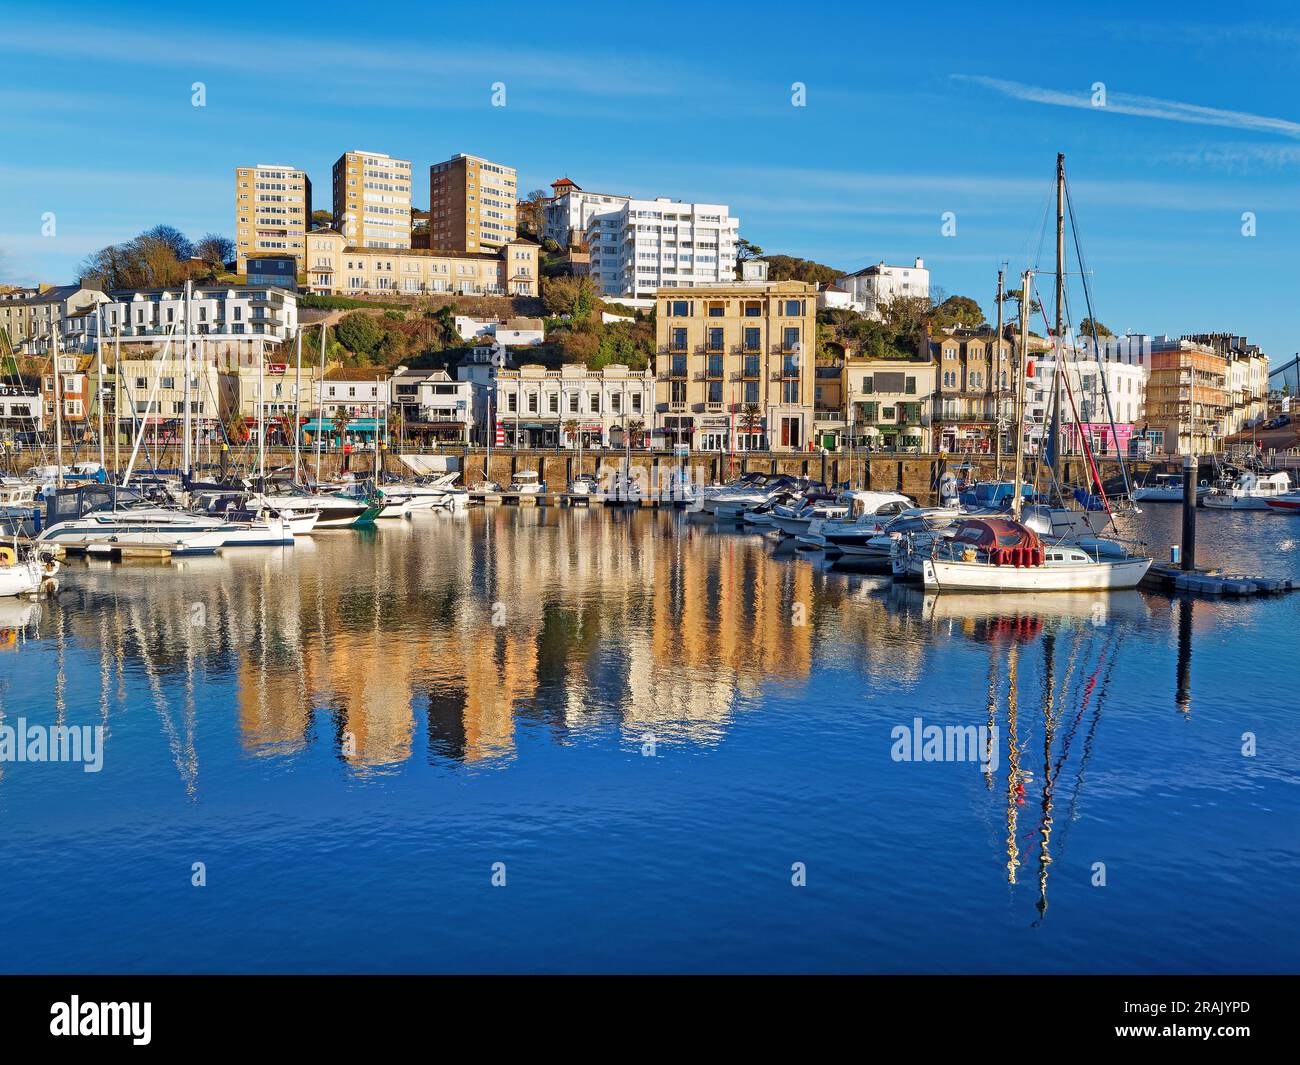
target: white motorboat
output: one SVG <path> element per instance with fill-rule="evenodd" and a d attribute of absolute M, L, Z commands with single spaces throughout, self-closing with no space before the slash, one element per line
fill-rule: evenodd
<path fill-rule="evenodd" d="M 845 538 L 836 545 L 842 553 L 883 562 L 892 558 L 899 541 L 908 536 L 915 544 L 928 546 L 934 539 L 952 534 L 954 523 L 964 515 L 960 508 L 910 508 L 886 523 L 879 533 L 865 537 Z"/>
<path fill-rule="evenodd" d="M 545 492 L 545 483 L 541 481 L 536 471 L 520 470 L 515 473 L 511 482 L 506 490 L 506 494 L 515 495 L 539 495 Z"/>
<path fill-rule="evenodd" d="M 1270 509 L 1284 513 L 1300 514 L 1300 490 L 1293 490 L 1285 494 L 1267 499 L 1266 503 Z"/>
<path fill-rule="evenodd" d="M 1230 485 L 1215 485 L 1202 499 L 1202 506 L 1213 509 L 1244 510 L 1271 510 L 1269 501 L 1289 495 L 1292 486 L 1289 474 L 1283 471 L 1260 474 L 1248 471 L 1239 475 Z"/>
<path fill-rule="evenodd" d="M 832 521 L 848 517 L 852 500 L 842 493 L 838 495 L 824 492 L 809 492 L 801 496 L 798 501 L 788 505 L 774 507 L 770 513 L 770 524 L 786 536 L 797 536 L 806 532 L 813 521 Z"/>
<path fill-rule="evenodd" d="M 390 504 L 396 504 L 405 501 L 408 505 L 408 513 L 426 510 L 430 510 L 448 505 L 448 496 L 454 482 L 459 476 L 458 470 L 432 477 L 428 477 L 412 482 L 394 482 L 383 485 L 381 491 L 385 501 Z M 381 512 L 378 517 L 393 516 Z"/>
<path fill-rule="evenodd" d="M 1137 587 L 1152 563 L 1150 557 L 1130 555 L 1114 542 L 1096 543 L 1044 543 L 1032 529 L 1010 518 L 964 518 L 951 538 L 933 542 L 930 556 L 921 559 L 921 572 L 925 588 L 941 591 L 1031 591 L 1036 592 L 1129 589 Z"/>
<path fill-rule="evenodd" d="M 1184 479 L 1182 474 L 1163 474 L 1156 474 L 1152 480 L 1132 490 L 1131 499 L 1135 502 L 1182 502 L 1184 493 Z M 1210 490 L 1210 486 L 1205 482 L 1195 488 L 1198 500 L 1204 497 Z"/>
<path fill-rule="evenodd" d="M 740 520 L 745 510 L 751 510 L 770 500 L 780 492 L 793 488 L 802 488 L 801 483 L 792 477 L 748 474 L 738 482 L 704 498 L 703 509 L 721 520 Z"/>
<path fill-rule="evenodd" d="M 838 519 L 814 519 L 799 537 L 804 546 L 819 547 L 831 553 L 842 550 L 841 544 L 860 544 L 880 533 L 889 522 L 908 510 L 916 508 L 916 503 L 912 498 L 897 492 L 857 490 L 844 495 L 850 496 L 848 514 Z"/>
<path fill-rule="evenodd" d="M 33 553 L 23 557 L 15 546 L 0 545 L 0 598 L 34 595 L 40 590 L 44 582 L 51 579 L 58 573 L 59 563 L 52 557 L 42 558 Z"/>
<path fill-rule="evenodd" d="M 594 497 L 599 491 L 599 480 L 594 474 L 579 474 L 569 481 L 567 488 L 570 495 Z"/>

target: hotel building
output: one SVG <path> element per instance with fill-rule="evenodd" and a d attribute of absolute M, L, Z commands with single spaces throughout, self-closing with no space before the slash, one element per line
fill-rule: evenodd
<path fill-rule="evenodd" d="M 435 293 L 537 296 L 539 281 L 538 245 L 518 237 L 491 253 L 451 252 L 404 248 L 385 251 L 357 246 L 336 230 L 314 230 L 309 236 L 308 291 L 326 295 L 381 294 L 421 295 Z"/>
<path fill-rule="evenodd" d="M 496 251 L 517 237 L 517 176 L 514 168 L 462 153 L 453 158 L 430 166 L 429 248 L 433 249 L 475 253 Z"/>
<path fill-rule="evenodd" d="M 349 244 L 364 248 L 403 249 L 411 247 L 412 204 L 411 195 L 411 161 L 393 158 L 383 153 L 356 151 L 344 152 L 334 164 L 332 170 L 333 216 L 334 226 L 344 234 Z"/>
<path fill-rule="evenodd" d="M 304 170 L 287 166 L 268 164 L 258 164 L 252 167 L 237 167 L 235 173 L 235 198 L 237 273 L 245 274 L 248 255 L 278 253 L 293 254 L 300 270 L 304 262 L 305 236 L 310 224 L 312 209 L 311 184 Z"/>
<path fill-rule="evenodd" d="M 728 285 L 658 290 L 656 322 L 656 431 L 662 431 L 664 446 L 687 445 L 702 451 L 755 450 L 800 451 L 813 443 L 816 324 L 816 285 L 800 282 L 733 282 Z"/>

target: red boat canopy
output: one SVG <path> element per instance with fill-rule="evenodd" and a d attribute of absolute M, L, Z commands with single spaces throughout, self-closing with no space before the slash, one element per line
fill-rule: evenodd
<path fill-rule="evenodd" d="M 953 539 L 955 543 L 987 552 L 990 562 L 995 565 L 1026 566 L 1042 566 L 1044 559 L 1044 548 L 1037 534 L 1023 524 L 1008 519 L 992 518 L 974 518 L 962 520 Z"/>

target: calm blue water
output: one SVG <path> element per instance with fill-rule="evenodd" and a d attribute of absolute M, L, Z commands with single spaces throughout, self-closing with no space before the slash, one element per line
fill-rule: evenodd
<path fill-rule="evenodd" d="M 1300 596 L 1244 603 L 1180 602 L 1139 594 L 1033 599 L 928 597 L 803 557 L 774 556 L 773 543 L 670 515 L 501 509 L 426 516 L 369 533 L 329 532 L 296 546 L 173 565 L 70 564 L 57 602 L 0 605 L 0 626 L 21 627 L 0 650 L 0 708 L 5 720 L 106 726 L 104 769 L 92 775 L 71 764 L 0 764 L 0 967 L 7 971 L 851 971 L 922 972 L 1295 971 L 1300 964 L 1300 729 L 1295 692 Z M 1201 560 L 1300 576 L 1300 518 L 1201 513 Z M 895 726 L 988 724 L 998 724 L 998 767 L 990 780 L 971 762 L 899 762 L 890 757 Z M 1177 508 L 1152 509 L 1135 526 L 1162 556 L 1176 536 Z M 206 865 L 206 887 L 191 886 L 194 862 Z M 792 865 L 804 862 L 806 887 L 792 886 Z M 506 886 L 492 886 L 493 863 L 504 863 Z M 1256 736 L 1256 756 L 1242 756 L 1245 732 Z M 1013 737 L 1007 682 L 1015 669 Z"/>

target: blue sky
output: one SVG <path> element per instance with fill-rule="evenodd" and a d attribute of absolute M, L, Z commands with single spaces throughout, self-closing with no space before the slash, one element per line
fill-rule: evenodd
<path fill-rule="evenodd" d="M 991 305 L 998 265 L 1048 264 L 1050 235 L 1040 243 L 1056 151 L 1065 151 L 1099 318 L 1114 330 L 1246 332 L 1279 362 L 1300 347 L 1295 317 L 1300 218 L 1300 15 L 1282 5 L 1088 3 L 1071 11 L 933 2 L 893 14 L 858 4 L 789 5 L 760 2 L 743 5 L 528 5 L 382 6 L 368 19 L 329 3 L 248 8 L 242 18 L 146 5 L 67 4 L 6 15 L 0 101 L 6 118 L 0 164 L 0 280 L 68 281 L 87 253 L 160 222 L 233 236 L 232 171 L 237 164 L 280 161 L 306 167 L 318 206 L 328 207 L 330 164 L 346 148 L 384 151 L 414 160 L 416 204 L 427 203 L 427 165 L 464 150 L 517 166 L 523 192 L 567 174 L 587 189 L 728 203 L 741 220 L 741 234 L 765 248 L 850 268 L 925 258 L 935 285 Z M 490 107 L 491 84 L 505 82 L 507 106 Z M 807 106 L 791 106 L 791 85 L 807 84 Z M 206 107 L 190 106 L 194 81 L 206 84 Z M 956 235 L 940 234 L 945 211 L 956 214 Z M 1090 105 L 1096 82 L 1104 83 L 1107 107 Z M 1254 213 L 1256 236 L 1242 236 L 1243 212 Z M 44 213 L 55 212 L 56 235 L 41 235 Z"/>

